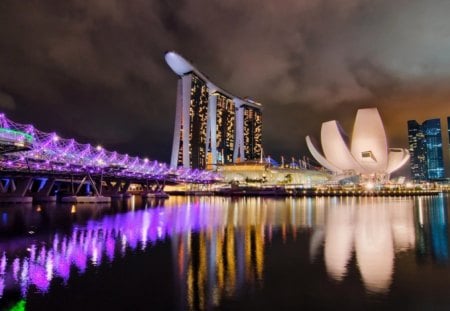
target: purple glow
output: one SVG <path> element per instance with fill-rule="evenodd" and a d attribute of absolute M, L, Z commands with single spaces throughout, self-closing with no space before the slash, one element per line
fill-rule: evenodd
<path fill-rule="evenodd" d="M 0 298 L 2 298 L 5 286 L 5 282 L 3 278 L 4 277 L 0 277 Z"/>
<path fill-rule="evenodd" d="M 0 261 L 0 275 L 3 275 L 5 273 L 6 263 L 7 263 L 6 256 L 5 252 L 3 252 L 3 255 Z"/>
<path fill-rule="evenodd" d="M 75 265 L 79 270 L 83 274 L 85 270 L 87 265 L 87 254 L 84 253 L 82 249 L 78 248 L 74 250 L 75 253 L 72 260 Z"/>
<path fill-rule="evenodd" d="M 45 267 L 42 266 L 37 264 L 30 264 L 29 269 L 29 282 L 34 285 L 42 292 L 47 292 L 48 288 L 50 284 L 49 280 L 47 279 L 47 275 Z"/>
<path fill-rule="evenodd" d="M 17 245 L 21 245 L 22 249 L 13 246 L 9 251 L 7 246 L 0 243 L 0 247 L 5 250 L 0 260 L 0 268 L 4 273 L 0 275 L 0 281 L 4 279 L 4 285 L 0 284 L 5 290 L 10 289 L 21 288 L 22 296 L 26 296 L 29 286 L 34 286 L 43 293 L 48 292 L 52 279 L 60 278 L 67 282 L 70 277 L 71 267 L 77 267 L 78 273 L 83 274 L 89 266 L 97 266 L 106 260 L 111 262 L 119 254 L 124 255 L 127 248 L 132 250 L 145 249 L 175 235 L 179 235 L 189 232 L 223 227 L 227 220 L 220 207 L 205 208 L 204 204 L 198 203 L 169 208 L 157 208 L 137 211 L 130 213 L 107 216 L 100 220 L 92 220 L 83 226 L 75 226 L 70 234 L 55 233 L 48 244 L 43 244 L 38 241 L 30 242 L 25 236 L 22 241 L 17 241 Z M 17 254 L 22 254 L 19 258 Z"/>
<path fill-rule="evenodd" d="M 170 169 L 167 164 L 155 161 L 151 161 L 147 158 L 131 157 L 126 154 L 120 154 L 114 151 L 109 151 L 99 146 L 95 147 L 89 144 L 82 144 L 77 142 L 73 139 L 67 139 L 59 137 L 56 133 L 47 133 L 37 130 L 33 126 L 16 123 L 8 119 L 3 115 L 0 127 L 26 133 L 33 137 L 33 146 L 31 150 L 17 152 L 6 156 L 0 160 L 0 167 L 7 167 L 11 170 L 21 170 L 30 168 L 32 170 L 66 172 L 80 172 L 80 168 L 84 168 L 89 167 L 89 172 L 99 174 L 102 172 L 114 177 L 131 177 L 143 179 L 167 179 L 169 175 L 174 176 L 176 181 L 183 182 L 198 182 L 203 183 L 214 182 L 218 176 L 206 171 L 185 169 L 181 168 L 174 170 Z"/>
<path fill-rule="evenodd" d="M 61 255 L 57 255 L 55 258 L 55 265 L 54 265 L 56 272 L 57 276 L 61 277 L 66 283 L 69 278 L 70 274 L 70 261 L 65 257 Z"/>

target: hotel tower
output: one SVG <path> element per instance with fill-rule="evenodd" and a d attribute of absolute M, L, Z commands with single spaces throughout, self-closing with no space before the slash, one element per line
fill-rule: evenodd
<path fill-rule="evenodd" d="M 225 164 L 236 163 L 241 161 L 259 159 L 262 151 L 262 121 L 261 104 L 248 99 L 239 98 L 234 96 L 213 84 L 209 79 L 181 56 L 174 52 L 166 52 L 165 60 L 170 67 L 179 77 L 177 89 L 175 124 L 171 160 L 171 167 L 197 168 L 202 169 L 209 167 L 214 167 L 218 164 Z"/>

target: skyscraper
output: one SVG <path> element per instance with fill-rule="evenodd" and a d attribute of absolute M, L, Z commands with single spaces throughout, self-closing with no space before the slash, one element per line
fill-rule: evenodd
<path fill-rule="evenodd" d="M 173 71 L 180 77 L 178 81 L 174 136 L 171 161 L 171 167 L 198 168 L 202 169 L 219 164 L 235 163 L 239 161 L 257 159 L 261 156 L 262 132 L 262 122 L 261 105 L 251 100 L 236 97 L 214 85 L 205 75 L 200 72 L 181 56 L 173 52 L 168 52 L 165 56 L 166 61 Z"/>
<path fill-rule="evenodd" d="M 249 158 L 252 159 L 260 157 L 261 153 L 261 141 L 262 123 L 262 119 L 261 110 L 249 106 L 243 105 L 244 113 L 244 140 L 245 152 L 244 154 L 245 158 Z"/>
<path fill-rule="evenodd" d="M 186 163 L 190 167 L 201 168 L 205 167 L 206 163 L 207 149 L 206 151 L 207 131 L 208 105 L 208 89 L 205 81 L 197 75 L 191 73 L 180 78 L 178 82 L 178 90 L 182 92 L 177 100 L 179 102 L 176 113 L 177 115 L 175 136 L 178 142 L 174 142 L 172 157 L 177 163 Z"/>
<path fill-rule="evenodd" d="M 235 105 L 232 99 L 223 94 L 216 92 L 215 96 L 216 98 L 216 131 L 215 148 L 217 151 L 217 156 L 216 161 L 220 163 L 233 163 L 233 159 L 235 143 L 236 110 Z M 212 150 L 214 147 L 211 138 L 209 141 L 209 146 L 208 150 Z"/>
<path fill-rule="evenodd" d="M 408 121 L 408 134 L 411 157 L 411 165 L 412 177 L 416 180 L 436 180 L 444 178 L 445 173 L 444 168 L 441 129 L 440 119 L 431 119 L 419 124 L 413 120 Z"/>
<path fill-rule="evenodd" d="M 426 147 L 425 135 L 422 130 L 422 126 L 418 122 L 414 120 L 408 120 L 408 138 L 409 142 L 410 162 L 411 173 L 413 180 L 419 181 L 428 179 L 427 170 Z"/>
<path fill-rule="evenodd" d="M 431 180 L 444 178 L 444 169 L 443 154 L 442 145 L 441 126 L 440 119 L 431 119 L 426 121 L 422 124 L 423 130 L 426 138 L 427 154 L 428 178 Z"/>
<path fill-rule="evenodd" d="M 449 156 L 450 158 L 450 117 L 447 117 L 447 124 L 448 134 L 449 150 L 448 149 L 449 153 L 448 152 Z"/>

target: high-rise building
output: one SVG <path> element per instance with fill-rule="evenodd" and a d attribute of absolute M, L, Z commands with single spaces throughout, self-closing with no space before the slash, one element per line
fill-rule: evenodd
<path fill-rule="evenodd" d="M 245 154 L 245 158 L 250 158 L 252 159 L 260 157 L 261 153 L 261 147 L 262 119 L 261 110 L 248 106 L 243 105 L 244 113 L 244 138 Z"/>
<path fill-rule="evenodd" d="M 216 161 L 220 163 L 233 163 L 233 159 L 235 143 L 236 107 L 233 100 L 225 95 L 217 92 L 215 95 L 216 99 L 216 140 L 215 138 L 217 154 Z M 212 150 L 211 139 L 208 150 Z"/>
<path fill-rule="evenodd" d="M 429 119 L 420 124 L 413 120 L 408 121 L 408 134 L 411 157 L 411 167 L 412 177 L 416 180 L 436 180 L 444 178 L 445 174 L 444 169 L 442 142 L 442 137 L 440 119 Z"/>
<path fill-rule="evenodd" d="M 449 150 L 448 149 L 449 153 L 448 152 L 449 156 L 450 157 L 450 117 L 447 117 L 447 124 L 448 134 Z M 450 160 L 450 158 L 448 159 Z"/>
<path fill-rule="evenodd" d="M 181 56 L 173 52 L 168 52 L 165 56 L 166 61 L 173 71 L 180 77 L 178 81 L 174 136 L 171 161 L 171 167 L 200 168 L 214 167 L 218 164 L 227 164 L 247 160 L 260 159 L 262 150 L 262 122 L 261 105 L 251 100 L 236 97 L 214 85 L 209 79 Z"/>
<path fill-rule="evenodd" d="M 422 126 L 418 122 L 414 120 L 408 120 L 408 136 L 409 144 L 410 160 L 410 164 L 412 179 L 417 181 L 424 180 L 428 179 L 427 170 L 426 145 L 425 135 L 422 130 Z"/>
<path fill-rule="evenodd" d="M 172 160 L 178 163 L 187 163 L 189 167 L 205 167 L 206 163 L 207 152 L 206 148 L 207 134 L 208 104 L 208 89 L 205 81 L 198 76 L 192 73 L 181 78 L 178 83 L 178 90 L 182 92 L 177 100 L 178 101 L 177 110 L 176 131 L 174 136 L 177 138 L 177 142 L 174 141 Z"/>
<path fill-rule="evenodd" d="M 426 140 L 427 152 L 428 179 L 432 180 L 444 178 L 444 167 L 443 156 L 442 141 L 441 126 L 440 119 L 432 119 L 424 122 L 422 125 Z"/>

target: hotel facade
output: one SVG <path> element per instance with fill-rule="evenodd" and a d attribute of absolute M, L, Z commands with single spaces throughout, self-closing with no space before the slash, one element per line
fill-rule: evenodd
<path fill-rule="evenodd" d="M 219 164 L 229 164 L 249 160 L 259 159 L 262 155 L 262 105 L 256 102 L 234 96 L 213 84 L 209 79 L 181 56 L 174 52 L 166 52 L 165 59 L 168 65 L 179 77 L 177 88 L 175 123 L 171 160 L 171 168 L 179 167 L 203 169 L 208 168 L 214 168 Z"/>

